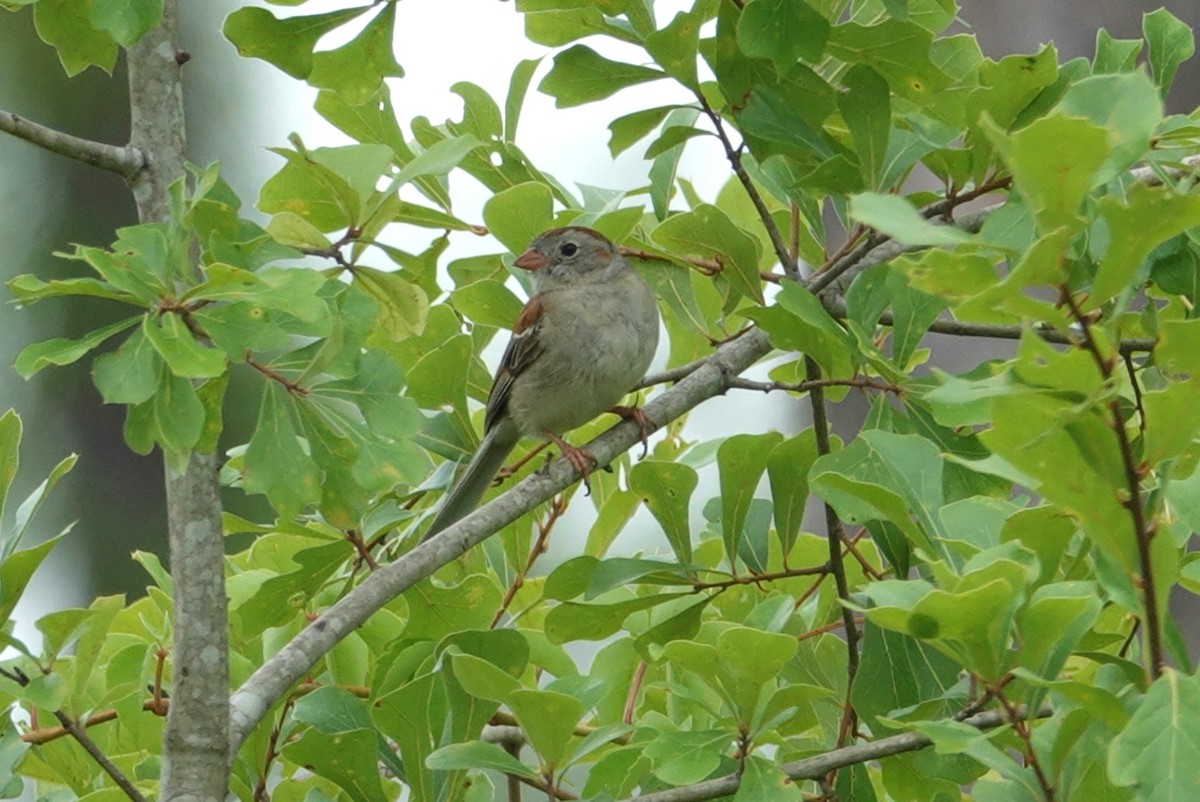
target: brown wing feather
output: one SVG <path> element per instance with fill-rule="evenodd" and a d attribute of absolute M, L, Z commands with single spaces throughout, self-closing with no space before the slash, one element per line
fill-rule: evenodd
<path fill-rule="evenodd" d="M 514 326 L 513 334 L 503 355 L 487 400 L 485 418 L 485 431 L 489 431 L 505 412 L 513 381 L 542 353 L 539 335 L 543 304 L 541 297 L 535 295 L 524 307 Z"/>

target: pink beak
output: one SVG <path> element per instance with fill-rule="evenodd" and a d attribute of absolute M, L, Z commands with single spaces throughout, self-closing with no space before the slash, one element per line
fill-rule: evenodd
<path fill-rule="evenodd" d="M 540 252 L 533 248 L 529 248 L 514 261 L 514 266 L 530 271 L 534 271 L 542 269 L 548 265 L 548 259 Z"/>

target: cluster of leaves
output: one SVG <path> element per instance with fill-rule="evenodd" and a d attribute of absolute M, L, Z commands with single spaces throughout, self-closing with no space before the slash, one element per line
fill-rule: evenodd
<path fill-rule="evenodd" d="M 649 137 L 647 185 L 637 190 L 568 188 L 537 168 L 514 143 L 523 100 L 538 63 L 518 64 L 503 106 L 474 84 L 457 84 L 462 120 L 399 126 L 384 79 L 401 74 L 390 49 L 394 3 L 280 19 L 264 8 L 236 11 L 224 30 L 241 50 L 319 88 L 316 110 L 355 144 L 310 150 L 296 137 L 258 199 L 267 227 L 240 218 L 238 201 L 211 168 L 175 188 L 173 221 L 121 230 L 112 249 L 78 247 L 74 255 L 100 276 L 45 283 L 24 275 L 9 286 L 23 304 L 75 293 L 133 305 L 138 314 L 78 340 L 37 343 L 17 359 L 22 374 L 77 360 L 119 333 L 127 338 L 93 364 L 104 400 L 128 405 L 126 439 L 140 453 L 159 446 L 171 461 L 216 448 L 229 370 L 246 364 L 264 379 L 257 433 L 225 463 L 228 482 L 265 495 L 280 515 L 272 525 L 227 518 L 228 531 L 254 533 L 253 546 L 228 558 L 232 675 L 236 684 L 357 583 L 378 557 L 400 553 L 457 460 L 470 452 L 489 378 L 479 354 L 520 309 L 505 266 L 540 230 L 568 223 L 593 226 L 624 247 L 660 297 L 671 367 L 702 358 L 729 333 L 756 324 L 782 355 L 770 377 L 784 388 L 820 369 L 834 401 L 853 383 L 882 390 L 857 436 L 827 449 L 817 432 L 743 434 L 694 443 L 673 420 L 647 460 L 592 477 L 593 520 L 580 554 L 541 578 L 526 574 L 562 509 L 527 516 L 388 605 L 339 643 L 245 744 L 235 760 L 231 788 L 241 796 L 369 799 L 493 799 L 491 770 L 590 798 L 616 798 L 738 773 L 740 800 L 799 800 L 779 765 L 846 744 L 856 731 L 919 730 L 938 748 L 840 770 L 833 788 L 842 799 L 963 799 L 997 800 L 1182 798 L 1198 778 L 1188 729 L 1200 711 L 1193 661 L 1165 602 L 1173 588 L 1200 589 L 1187 541 L 1200 527 L 1197 388 L 1200 202 L 1172 169 L 1195 150 L 1200 131 L 1193 117 L 1164 116 L 1162 101 L 1193 34 L 1165 10 L 1146 16 L 1143 41 L 1098 36 L 1095 57 L 1059 64 L 1054 48 L 990 61 L 971 36 L 945 33 L 958 11 L 952 0 L 701 0 L 666 23 L 643 0 L 518 0 L 530 40 L 560 49 L 539 87 L 562 107 L 594 102 L 632 84 L 669 80 L 696 100 L 637 111 L 610 123 L 614 156 Z M 51 619 L 46 654 L 14 661 L 67 680 L 48 698 L 11 690 L 30 710 L 114 711 L 121 724 L 94 737 L 148 788 L 157 775 L 156 722 L 169 628 L 170 576 L 143 554 L 156 587 L 133 606 L 107 600 Z M 1013 358 L 915 379 L 928 327 L 948 312 L 960 323 L 1023 328 Z M 772 270 L 800 261 L 833 270 L 824 212 L 836 213 L 857 243 L 892 239 L 908 253 L 860 273 L 841 298 L 822 298 Z M 447 175 L 458 170 L 492 191 L 481 220 L 503 251 L 449 262 L 447 285 L 436 270 L 449 238 L 485 231 L 454 213 Z M 78 747 L 55 740 L 26 756 L 21 773 L 83 794 L 104 792 Z M 737 175 L 709 202 L 676 174 L 683 149 L 697 136 L 719 137 Z M 608 553 L 644 503 L 674 562 Z M 990 188 L 1007 194 L 975 227 L 944 225 L 958 198 Z M 479 738 L 485 723 L 519 723 L 535 763 Z M 435 230 L 427 250 L 413 255 L 380 242 L 392 224 Z M 810 496 L 858 530 L 817 536 L 804 530 Z M 954 718 L 992 705 L 1017 725 L 984 734 Z M 641 47 L 652 65 L 613 61 L 579 39 Z M 369 14 L 362 31 L 338 50 L 315 51 L 324 34 Z M 942 192 L 900 190 L 918 166 L 939 180 Z M 700 471 L 716 468 L 719 492 L 699 499 Z M 304 254 L 333 262 L 323 273 L 295 264 Z M 589 662 L 564 644 L 602 643 Z M 1022 721 L 1047 704 L 1050 722 Z"/>

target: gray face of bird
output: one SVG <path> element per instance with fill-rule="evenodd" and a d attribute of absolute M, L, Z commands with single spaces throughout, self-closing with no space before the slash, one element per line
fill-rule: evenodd
<path fill-rule="evenodd" d="M 607 280 L 621 270 L 622 262 L 615 247 L 603 236 L 589 229 L 571 227 L 547 232 L 537 238 L 517 262 L 518 266 L 530 270 L 533 289 L 538 292 L 574 285 L 597 283 Z"/>

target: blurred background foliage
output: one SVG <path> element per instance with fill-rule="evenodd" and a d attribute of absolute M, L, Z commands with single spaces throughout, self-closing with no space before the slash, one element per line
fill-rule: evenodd
<path fill-rule="evenodd" d="M 104 406 L 87 372 L 90 360 L 39 374 L 27 383 L 10 370 L 0 371 L 0 408 L 16 407 L 26 424 L 23 478 L 31 483 L 70 451 L 81 454 L 80 462 L 39 522 L 47 535 L 78 519 L 74 534 L 56 551 L 26 598 L 58 607 L 84 603 L 97 594 L 142 594 L 146 575 L 128 556 L 134 550 L 164 551 L 166 538 L 161 456 L 137 457 L 122 442 L 123 407 Z M 229 0 L 182 4 L 183 42 L 198 67 L 186 73 L 189 152 L 194 164 L 221 161 L 223 175 L 251 208 L 261 185 L 279 166 L 265 147 L 282 144 L 293 129 L 310 141 L 311 99 L 289 94 L 300 90 L 264 63 L 240 58 L 220 33 L 222 19 L 239 4 Z M 52 255 L 74 243 L 107 246 L 115 228 L 136 222 L 133 202 L 118 177 L 52 155 L 8 136 L 0 136 L 0 283 L 23 272 L 48 280 L 72 274 L 73 267 Z M 128 131 L 125 74 L 119 62 L 112 78 L 94 69 L 66 79 L 53 50 L 37 38 L 31 13 L 0 14 L 0 107 L 79 136 L 114 143 L 126 142 Z M 1095 31 L 1102 26 L 1114 37 L 1139 37 L 1142 14 L 1164 5 L 1191 27 L 1200 26 L 1200 6 L 1191 0 L 959 0 L 965 21 L 987 55 L 1036 51 L 1041 43 L 1055 41 L 1061 61 L 1093 52 Z M 512 6 L 489 0 L 450 3 L 418 0 L 403 5 L 401 25 L 417 36 L 430 37 L 452 66 L 423 70 L 400 44 L 396 51 L 409 76 L 398 83 L 398 114 L 403 121 L 421 113 L 437 118 L 437 110 L 417 107 L 406 87 L 435 73 L 445 86 L 460 79 L 480 82 L 491 73 L 509 74 L 509 66 L 497 67 L 493 53 L 477 46 L 491 19 L 507 14 L 515 30 L 521 25 Z M 103 325 L 122 311 L 81 298 L 23 311 L 10 303 L 0 304 L 0 363 L 9 366 L 23 345 L 53 336 L 74 336 Z M 236 374 L 226 404 L 226 444 L 246 442 L 257 409 L 248 382 Z M 1183 64 L 1167 110 L 1184 111 L 1200 105 L 1200 59 Z M 227 508 L 256 520 L 269 517 L 264 502 L 230 491 Z M 565 146 L 565 160 L 594 159 L 607 163 L 606 149 Z M 1008 344 L 965 343 L 956 348 L 1010 348 Z M 30 609 L 22 616 L 29 621 L 44 611 Z M 17 486 L 13 496 L 21 497 L 33 488 Z"/>

